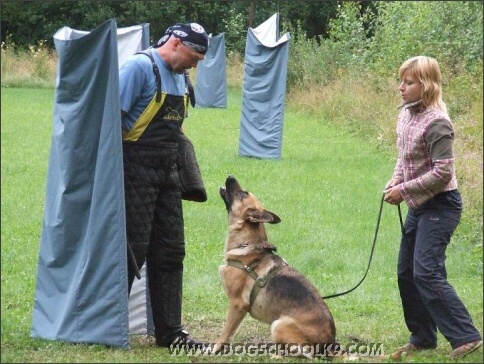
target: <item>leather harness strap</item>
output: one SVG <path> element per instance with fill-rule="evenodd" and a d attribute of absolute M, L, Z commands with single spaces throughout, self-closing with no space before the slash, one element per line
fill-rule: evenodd
<path fill-rule="evenodd" d="M 255 271 L 255 269 L 266 257 L 270 257 L 270 255 L 266 255 L 266 256 L 259 260 L 255 261 L 249 265 L 246 265 L 241 262 L 237 260 L 231 259 L 227 259 L 227 265 L 238 268 L 245 271 L 255 282 L 250 295 L 250 304 L 251 307 L 261 288 L 262 288 L 266 285 L 267 281 L 272 277 L 282 268 L 288 264 L 284 259 L 281 264 L 272 268 L 267 275 L 263 276 L 259 276 Z"/>

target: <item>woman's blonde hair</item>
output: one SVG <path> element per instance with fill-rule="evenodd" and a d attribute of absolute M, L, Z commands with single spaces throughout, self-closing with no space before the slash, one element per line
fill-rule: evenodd
<path fill-rule="evenodd" d="M 442 99 L 442 78 L 440 68 L 437 61 L 434 58 L 426 56 L 416 56 L 405 61 L 401 66 L 399 70 L 399 76 L 402 80 L 405 74 L 413 76 L 422 83 L 422 93 L 421 95 L 422 101 L 425 107 L 436 107 L 447 113 L 446 106 Z"/>

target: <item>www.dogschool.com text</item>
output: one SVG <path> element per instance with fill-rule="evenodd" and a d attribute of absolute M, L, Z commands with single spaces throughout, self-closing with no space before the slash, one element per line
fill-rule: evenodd
<path fill-rule="evenodd" d="M 215 344 L 209 344 L 202 347 L 195 348 L 177 347 L 170 347 L 169 350 L 171 356 L 249 356 L 253 357 L 258 356 L 281 356 L 298 357 L 302 356 L 321 357 L 327 357 L 343 355 L 349 356 L 370 357 L 375 357 L 384 356 L 384 349 L 382 343 L 353 343 L 345 345 L 339 344 L 301 344 L 253 343 L 235 343 L 228 345 L 224 345 L 220 351 L 216 353 L 214 351 Z"/>

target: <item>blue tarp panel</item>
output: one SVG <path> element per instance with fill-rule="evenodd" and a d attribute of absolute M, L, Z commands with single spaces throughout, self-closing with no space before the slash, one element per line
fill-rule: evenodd
<path fill-rule="evenodd" d="M 45 201 L 31 332 L 32 337 L 81 343 L 95 343 L 129 348 L 125 218 L 119 88 L 117 28 L 115 20 L 109 20 L 90 32 L 75 31 L 65 27 L 53 35 L 58 56 L 58 63 L 53 118 L 53 131 L 47 176 Z"/>
<path fill-rule="evenodd" d="M 239 155 L 262 158 L 281 159 L 283 121 L 289 45 L 289 32 L 277 40 L 279 15 L 277 13 L 253 30 L 249 28 L 246 42 L 244 72 L 242 111 L 239 140 Z"/>
<path fill-rule="evenodd" d="M 209 38 L 209 44 L 205 59 L 198 63 L 195 90 L 196 107 L 227 108 L 226 81 L 225 39 L 224 32 L 220 34 Z"/>

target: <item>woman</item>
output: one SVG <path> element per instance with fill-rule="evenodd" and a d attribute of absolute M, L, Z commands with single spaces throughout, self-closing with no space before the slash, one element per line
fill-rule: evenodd
<path fill-rule="evenodd" d="M 436 59 L 424 56 L 418 56 L 406 60 L 399 69 L 400 84 L 399 90 L 403 103 L 397 122 L 397 141 L 398 157 L 392 178 L 385 187 L 385 201 L 393 205 L 397 205 L 404 201 L 409 207 L 404 226 L 398 260 L 398 283 L 406 325 L 411 333 L 409 342 L 392 354 L 392 359 L 398 359 L 402 354 L 418 350 L 437 348 L 437 328 L 453 347 L 450 357 L 454 359 L 462 357 L 479 348 L 482 344 L 482 338 L 472 321 L 468 311 L 447 279 L 445 264 L 445 252 L 452 235 L 460 220 L 462 207 L 454 166 L 453 144 L 454 130 L 442 98 L 442 85 L 440 69 Z"/>

